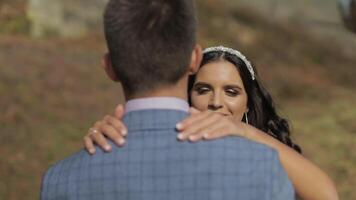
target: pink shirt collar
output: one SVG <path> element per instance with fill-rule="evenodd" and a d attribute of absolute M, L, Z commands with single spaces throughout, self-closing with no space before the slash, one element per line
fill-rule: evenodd
<path fill-rule="evenodd" d="M 129 112 L 141 110 L 152 109 L 162 109 L 175 110 L 187 112 L 189 111 L 189 104 L 184 100 L 179 98 L 171 97 L 151 97 L 147 98 L 141 98 L 129 100 L 125 105 L 125 114 Z"/>

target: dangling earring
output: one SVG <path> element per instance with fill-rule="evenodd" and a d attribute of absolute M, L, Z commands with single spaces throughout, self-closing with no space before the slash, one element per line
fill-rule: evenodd
<path fill-rule="evenodd" d="M 247 112 L 244 113 L 245 119 L 245 123 L 248 124 L 249 124 L 248 119 Z"/>

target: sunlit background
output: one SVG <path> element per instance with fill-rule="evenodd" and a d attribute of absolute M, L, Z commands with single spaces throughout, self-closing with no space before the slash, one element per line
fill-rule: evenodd
<path fill-rule="evenodd" d="M 116 104 L 124 102 L 120 86 L 108 80 L 101 67 L 100 60 L 106 49 L 100 24 L 104 0 L 0 0 L 0 200 L 25 199 L 38 199 L 42 174 L 53 163 L 82 148 L 82 138 L 93 123 L 107 113 L 112 113 Z M 240 50 L 255 64 L 266 87 L 271 91 L 280 114 L 288 118 L 292 128 L 292 139 L 302 147 L 304 155 L 326 171 L 336 183 L 341 199 L 349 200 L 356 199 L 356 87 L 356 34 L 351 32 L 352 24 L 348 18 L 342 19 L 337 0 L 198 0 L 197 7 L 199 14 L 199 42 L 204 46 L 223 44 Z"/>

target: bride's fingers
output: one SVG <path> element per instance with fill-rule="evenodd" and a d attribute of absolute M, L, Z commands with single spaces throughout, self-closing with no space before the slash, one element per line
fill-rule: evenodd
<path fill-rule="evenodd" d="M 183 131 L 189 126 L 197 121 L 199 121 L 213 114 L 213 112 L 207 111 L 199 113 L 192 115 L 191 115 L 180 122 L 176 124 L 176 126 L 177 130 L 182 131 Z"/>
<path fill-rule="evenodd" d="M 124 114 L 124 108 L 122 104 L 119 104 L 115 109 L 115 117 L 119 118 L 117 119 L 122 119 L 122 118 Z"/>
<path fill-rule="evenodd" d="M 224 137 L 225 136 L 231 135 L 231 134 L 228 129 L 227 130 L 223 124 L 217 124 L 216 126 L 210 129 L 206 130 L 203 136 L 204 139 L 207 140 L 212 140 Z"/>
<path fill-rule="evenodd" d="M 221 124 L 219 123 L 207 123 L 198 130 L 197 130 L 195 134 L 190 135 L 188 138 L 189 141 L 196 142 L 203 139 L 206 139 L 207 136 L 213 133 L 221 127 Z"/>
<path fill-rule="evenodd" d="M 200 139 L 201 139 L 202 133 L 202 131 L 200 130 L 206 129 L 213 126 L 217 123 L 219 122 L 222 117 L 222 116 L 213 113 L 209 113 L 205 118 L 201 118 L 198 120 L 196 120 L 185 127 L 185 128 L 182 132 L 177 135 L 178 139 L 182 140 L 186 140 L 187 138 L 191 141 L 196 141 Z"/>
<path fill-rule="evenodd" d="M 116 118 L 109 115 L 108 115 L 104 117 L 104 121 L 109 125 L 113 126 L 117 131 L 118 133 L 116 134 L 119 134 L 123 136 L 126 136 L 127 134 L 127 129 L 123 122 L 120 120 Z M 113 139 L 115 138 L 110 138 Z M 118 139 L 117 137 L 116 139 Z M 115 134 L 114 135 L 115 137 Z"/>
<path fill-rule="evenodd" d="M 98 130 L 96 132 L 92 132 L 89 136 L 90 136 L 90 139 L 92 139 L 94 143 L 95 143 L 101 148 L 105 151 L 107 152 L 111 151 L 111 146 L 107 141 L 103 134 L 103 133 Z"/>
<path fill-rule="evenodd" d="M 124 136 L 123 136 L 121 132 L 119 132 L 111 125 L 104 122 L 103 122 L 100 127 L 100 130 L 102 134 L 106 136 L 113 141 L 119 146 L 123 146 L 125 142 Z M 107 139 L 105 138 L 104 138 L 105 140 Z"/>
<path fill-rule="evenodd" d="M 94 154 L 95 152 L 95 148 L 92 140 L 90 139 L 89 134 L 92 134 L 90 133 L 83 138 L 84 145 L 86 149 L 89 153 L 90 154 Z"/>
<path fill-rule="evenodd" d="M 216 128 L 209 130 L 204 131 L 206 132 L 203 139 L 210 140 L 211 140 L 227 136 L 231 135 L 238 136 L 242 137 L 247 138 L 246 134 L 246 130 L 241 126 L 240 127 L 239 122 L 234 122 L 227 119 L 224 119 L 220 121 L 222 122 L 217 124 Z"/>

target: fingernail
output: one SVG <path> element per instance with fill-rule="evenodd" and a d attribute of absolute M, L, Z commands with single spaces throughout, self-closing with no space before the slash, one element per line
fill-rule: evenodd
<path fill-rule="evenodd" d="M 202 136 L 206 139 L 209 138 L 209 134 L 205 134 Z"/>
<path fill-rule="evenodd" d="M 183 136 L 184 138 L 183 134 L 178 134 L 177 138 L 180 140 L 183 140 Z"/>
<path fill-rule="evenodd" d="M 107 151 L 110 151 L 111 150 L 111 146 L 107 145 L 103 148 Z"/>
<path fill-rule="evenodd" d="M 127 134 L 127 130 L 126 129 L 122 129 L 121 131 L 123 136 L 126 136 Z"/>
<path fill-rule="evenodd" d="M 182 124 L 181 123 L 177 123 L 176 126 L 176 128 L 180 130 L 182 128 Z"/>
<path fill-rule="evenodd" d="M 189 140 L 193 141 L 194 139 L 195 141 L 195 137 L 193 136 L 189 136 Z"/>
<path fill-rule="evenodd" d="M 96 153 L 95 152 L 95 149 L 89 149 L 89 153 L 92 154 Z"/>
<path fill-rule="evenodd" d="M 119 144 L 122 145 L 126 142 L 125 141 L 123 138 L 120 138 L 118 141 Z"/>

